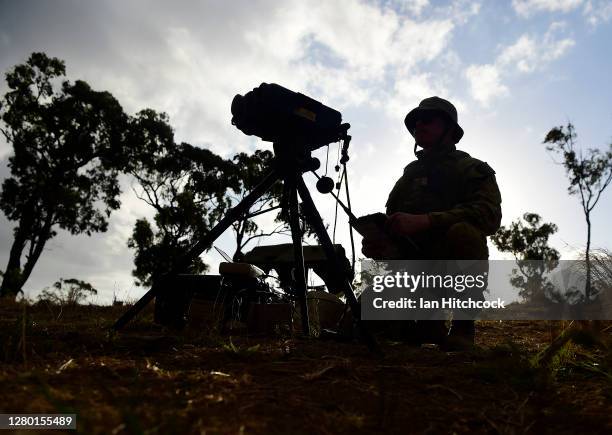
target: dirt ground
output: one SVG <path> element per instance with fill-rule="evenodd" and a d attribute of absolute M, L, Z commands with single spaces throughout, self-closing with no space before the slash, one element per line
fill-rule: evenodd
<path fill-rule="evenodd" d="M 77 413 L 77 432 L 90 434 L 245 433 L 473 433 L 612 433 L 612 357 L 608 350 L 572 344 L 562 349 L 548 367 L 536 367 L 533 358 L 550 344 L 550 328 L 547 322 L 482 322 L 477 324 L 477 348 L 469 352 L 444 352 L 432 346 L 417 348 L 393 342 L 382 342 L 385 358 L 373 356 L 364 345 L 293 337 L 257 337 L 220 335 L 196 329 L 179 335 L 152 324 L 150 309 L 118 335 L 107 331 L 125 307 L 58 307 L 42 306 L 28 307 L 6 302 L 0 306 L 0 412 L 5 413 Z M 612 341 L 612 329 L 607 322 L 603 341 Z"/>

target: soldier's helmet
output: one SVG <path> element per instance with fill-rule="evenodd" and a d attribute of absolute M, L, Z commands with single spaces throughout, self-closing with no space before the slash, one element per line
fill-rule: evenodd
<path fill-rule="evenodd" d="M 420 101 L 419 106 L 410 111 L 406 116 L 404 122 L 411 135 L 414 136 L 414 132 L 417 120 L 423 112 L 435 112 L 441 114 L 448 121 L 455 126 L 455 133 L 454 137 L 455 143 L 459 142 L 462 137 L 464 132 L 458 123 L 458 118 L 457 111 L 454 105 L 448 101 L 437 96 L 433 96 Z"/>

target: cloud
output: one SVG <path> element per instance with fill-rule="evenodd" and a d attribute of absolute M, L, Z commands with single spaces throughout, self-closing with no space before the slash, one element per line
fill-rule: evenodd
<path fill-rule="evenodd" d="M 505 48 L 499 56 L 496 63 L 503 68 L 514 68 L 521 73 L 528 73 L 542 68 L 547 64 L 559 58 L 575 45 L 575 41 L 571 38 L 555 39 L 555 33 L 565 27 L 563 23 L 553 23 L 540 41 L 529 35 L 523 35 L 513 44 Z"/>
<path fill-rule="evenodd" d="M 582 14 L 590 25 L 594 27 L 612 20 L 612 3 L 608 0 L 513 0 L 512 5 L 516 13 L 523 18 L 528 18 L 540 12 L 553 12 L 568 13 L 577 9 L 582 6 Z"/>
<path fill-rule="evenodd" d="M 430 4 L 429 0 L 392 0 L 389 5 L 394 9 L 403 14 L 411 14 L 418 17 Z"/>
<path fill-rule="evenodd" d="M 592 1 L 587 1 L 583 10 L 583 15 L 586 17 L 589 24 L 594 27 L 600 24 L 608 22 L 612 17 L 612 3 L 608 0 Z"/>
<path fill-rule="evenodd" d="M 101 87 L 111 90 L 130 109 L 135 110 L 145 105 L 168 112 L 180 139 L 196 144 L 210 144 L 216 153 L 231 149 L 245 150 L 252 147 L 251 139 L 236 134 L 229 122 L 229 103 L 237 92 L 244 93 L 264 81 L 277 82 L 294 90 L 310 94 L 329 105 L 346 107 L 364 105 L 379 106 L 387 97 L 379 91 L 412 73 L 419 67 L 440 57 L 448 47 L 458 18 L 453 15 L 455 10 L 450 8 L 433 11 L 427 19 L 417 20 L 405 16 L 393 9 L 355 0 L 308 3 L 297 1 L 261 3 L 259 8 L 237 8 L 235 16 L 229 8 L 219 10 L 215 16 L 197 6 L 191 13 L 159 4 L 142 12 L 139 18 L 139 35 L 131 36 L 131 23 L 119 20 L 112 38 L 117 38 L 115 60 L 89 73 Z M 428 3 L 416 1 L 408 4 L 422 12 Z M 477 12 L 470 6 L 460 19 Z M 151 51 L 147 37 L 142 35 L 149 35 L 156 49 Z M 196 26 L 193 22 L 193 15 L 202 17 Z M 136 12 L 129 9 L 123 13 L 128 16 Z M 220 28 L 220 22 L 227 22 L 226 29 Z M 156 68 L 143 68 L 147 64 Z"/>
<path fill-rule="evenodd" d="M 472 65 L 468 67 L 465 73 L 470 85 L 470 90 L 473 98 L 485 106 L 488 106 L 490 100 L 494 98 L 507 95 L 509 92 L 508 88 L 501 83 L 499 69 L 496 65 L 486 64 L 484 65 Z"/>
<path fill-rule="evenodd" d="M 560 12 L 567 13 L 579 7 L 583 2 L 583 0 L 513 0 L 512 5 L 516 13 L 520 16 L 525 17 L 529 17 L 538 12 Z"/>
<path fill-rule="evenodd" d="M 396 80 L 391 97 L 384 106 L 390 116 L 397 116 L 398 113 L 406 113 L 408 108 L 413 106 L 425 97 L 435 95 L 449 97 L 450 92 L 442 76 L 435 76 L 431 73 L 409 74 L 404 78 Z"/>
<path fill-rule="evenodd" d="M 488 116 L 477 104 L 464 104 L 454 94 L 462 95 L 464 82 L 458 79 L 457 72 L 464 70 L 474 97 L 484 104 L 509 93 L 510 78 L 543 70 L 547 64 L 567 53 L 574 41 L 560 33 L 562 25 L 553 26 L 549 39 L 528 32 L 495 52 L 491 59 L 472 65 L 462 63 L 462 42 L 455 39 L 470 32 L 480 37 L 485 33 L 480 20 L 459 29 L 480 12 L 480 3 L 463 0 L 444 2 L 420 0 L 325 1 L 257 0 L 228 2 L 188 1 L 177 4 L 163 1 L 95 2 L 55 1 L 28 6 L 28 2 L 5 2 L 0 19 L 0 70 L 24 60 L 31 51 L 42 50 L 66 60 L 69 78 L 86 80 L 96 89 L 111 91 L 130 113 L 147 106 L 168 112 L 178 140 L 207 147 L 222 155 L 269 146 L 256 138 L 244 136 L 230 124 L 230 101 L 236 93 L 244 93 L 263 82 L 276 82 L 309 95 L 341 111 L 344 118 L 352 124 L 350 175 L 354 212 L 362 214 L 382 210 L 390 188 L 412 157 L 413 141 L 402 124 L 403 115 L 423 97 L 435 94 L 452 99 L 466 123 L 471 153 L 488 159 L 500 174 L 525 165 L 511 159 L 496 167 L 491 143 L 511 136 L 499 125 L 490 125 L 496 131 L 485 137 L 482 128 L 474 129 L 475 120 Z M 121 210 L 111 216 L 109 232 L 88 237 L 60 233 L 45 251 L 27 287 L 34 293 L 59 278 L 72 276 L 89 281 L 101 291 L 99 301 L 110 302 L 113 289 L 134 298 L 145 290 L 132 287 L 132 252 L 125 246 L 136 218 L 152 214 L 149 208 L 134 197 L 126 186 Z M 0 260 L 5 262 L 12 239 L 11 223 L 0 215 Z M 585 2 L 584 14 L 599 23 L 608 20 L 604 1 Z M 504 212 L 513 215 L 525 205 L 524 189 L 517 187 L 514 196 L 506 195 Z M 326 222 L 333 224 L 334 203 L 312 189 L 312 194 Z M 234 240 L 226 233 L 216 244 L 231 254 Z M 203 256 L 208 263 L 219 261 L 215 252 Z M 0 159 L 10 150 L 0 139 Z M 324 162 L 326 150 L 320 149 L 318 157 Z M 551 9 L 531 9 L 530 14 Z M 501 38 L 510 30 L 500 29 Z M 468 108 L 474 116 L 465 117 Z M 347 236 L 341 241 L 349 247 Z M 337 221 L 347 223 L 343 215 Z"/>
<path fill-rule="evenodd" d="M 513 44 L 503 48 L 493 63 L 481 65 L 470 65 L 466 70 L 465 75 L 469 83 L 472 97 L 484 105 L 487 106 L 493 98 L 509 95 L 509 89 L 502 83 L 502 79 L 513 74 L 525 74 L 543 70 L 547 65 L 563 56 L 569 49 L 575 45 L 575 41 L 569 37 L 558 37 L 557 34 L 565 28 L 565 24 L 560 22 L 553 22 L 545 34 L 540 39 L 528 34 L 521 35 Z"/>
<path fill-rule="evenodd" d="M 478 3 L 455 1 L 445 7 L 433 7 L 425 0 L 386 4 L 355 0 L 323 1 L 317 2 L 257 0 L 227 4 L 193 1 L 181 7 L 165 2 L 102 2 L 90 5 L 61 0 L 52 6 L 43 4 L 35 8 L 14 4 L 5 8 L 0 41 L 8 49 L 0 61 L 2 71 L 24 60 L 30 51 L 41 50 L 65 60 L 70 80 L 84 79 L 96 89 L 109 90 L 131 114 L 147 106 L 168 113 L 177 140 L 208 147 L 224 156 L 263 145 L 258 139 L 242 135 L 230 123 L 230 103 L 235 93 L 244 93 L 263 82 L 276 82 L 345 111 L 373 111 L 392 102 L 391 106 L 403 111 L 426 93 L 446 90 L 443 79 L 421 70 L 448 55 L 454 29 L 478 12 Z M 34 294 L 67 273 L 88 281 L 101 290 L 100 301 L 109 301 L 113 289 L 131 289 L 132 254 L 126 246 L 134 221 L 152 213 L 125 185 L 121 209 L 112 215 L 108 232 L 87 238 L 60 233 L 49 245 L 26 287 Z M 400 122 L 390 134 L 362 129 L 366 138 L 381 147 L 411 147 Z M 0 259 L 6 259 L 11 238 L 11 226 L 2 216 L 1 240 L 6 240 Z M 380 182 L 390 184 L 393 180 L 379 181 L 362 189 L 363 195 L 379 196 Z M 401 168 L 396 155 L 383 162 Z M 11 149 L 0 141 L 0 159 Z M 363 158 L 360 164 L 367 168 L 371 160 Z"/>
<path fill-rule="evenodd" d="M 452 19 L 458 24 L 465 24 L 474 16 L 479 14 L 481 7 L 481 2 L 472 0 L 455 0 L 444 6 L 438 7 L 437 10 L 441 13 L 454 18 Z"/>

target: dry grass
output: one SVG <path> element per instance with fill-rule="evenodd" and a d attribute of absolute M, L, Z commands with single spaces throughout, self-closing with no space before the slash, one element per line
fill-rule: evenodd
<path fill-rule="evenodd" d="M 79 431 L 86 434 L 143 433 L 369 433 L 373 432 L 410 433 L 600 433 L 612 431 L 611 357 L 600 348 L 574 343 L 564 346 L 549 364 L 538 366 L 532 362 L 551 343 L 546 322 L 483 322 L 478 325 L 478 346 L 475 352 L 445 353 L 435 349 L 421 349 L 390 342 L 384 343 L 385 359 L 374 358 L 362 344 L 329 342 L 282 337 L 221 336 L 201 330 L 176 335 L 152 324 L 149 310 L 121 334 L 108 333 L 108 328 L 125 307 L 66 307 L 60 312 L 59 307 L 26 307 L 6 303 L 0 307 L 0 377 L 2 412 L 76 412 Z M 612 332 L 609 328 L 603 338 L 609 341 Z"/>

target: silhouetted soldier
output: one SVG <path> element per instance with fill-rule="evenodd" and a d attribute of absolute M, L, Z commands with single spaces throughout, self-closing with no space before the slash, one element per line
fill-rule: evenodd
<path fill-rule="evenodd" d="M 409 132 L 415 139 L 415 154 L 417 159 L 408 165 L 392 190 L 386 203 L 387 229 L 392 235 L 411 238 L 415 245 L 394 243 L 393 239 L 363 240 L 362 252 L 368 257 L 383 259 L 485 260 L 489 257 L 486 236 L 492 234 L 499 228 L 501 221 L 501 196 L 494 176 L 495 172 L 488 164 L 472 157 L 467 153 L 456 149 L 455 145 L 465 134 L 457 122 L 457 111 L 450 102 L 438 97 L 429 97 L 420 102 L 419 106 L 408 113 L 404 122 Z M 454 320 L 447 338 L 444 321 L 433 321 L 419 322 L 419 334 L 425 334 L 421 341 L 436 342 L 451 347 L 463 347 L 474 343 L 474 320 Z M 417 145 L 424 149 L 417 152 Z"/>

